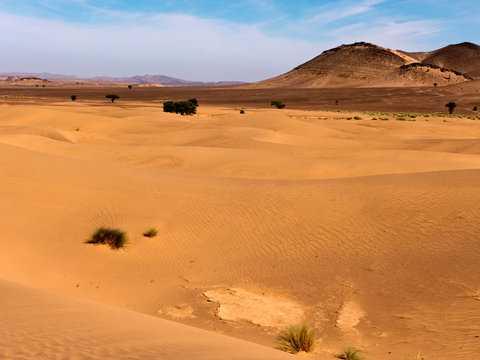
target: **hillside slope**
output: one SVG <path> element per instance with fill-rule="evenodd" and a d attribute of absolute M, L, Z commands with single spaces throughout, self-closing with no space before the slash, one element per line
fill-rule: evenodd
<path fill-rule="evenodd" d="M 383 86 L 431 86 L 435 83 L 440 86 L 450 85 L 465 82 L 472 79 L 453 68 L 447 69 L 435 64 L 426 64 L 418 62 L 422 57 L 422 53 L 410 53 L 384 48 L 373 44 L 362 42 L 344 45 L 325 51 L 320 55 L 285 74 L 253 84 L 254 87 L 348 87 Z"/>

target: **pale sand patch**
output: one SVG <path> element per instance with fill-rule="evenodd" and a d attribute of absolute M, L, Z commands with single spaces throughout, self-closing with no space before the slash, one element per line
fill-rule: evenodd
<path fill-rule="evenodd" d="M 253 293 L 243 289 L 237 288 L 205 291 L 204 295 L 210 300 L 219 303 L 217 311 L 217 316 L 223 320 L 240 321 L 249 321 L 258 325 L 277 328 L 281 329 L 301 322 L 304 318 L 304 310 L 298 303 L 283 297 Z"/>
<path fill-rule="evenodd" d="M 336 323 L 337 327 L 346 332 L 352 331 L 355 326 L 359 324 L 360 320 L 366 315 L 365 311 L 356 303 L 352 301 L 344 302 L 338 312 Z"/>
<path fill-rule="evenodd" d="M 159 310 L 157 314 L 169 316 L 174 319 L 192 319 L 196 318 L 196 315 L 194 315 L 194 311 L 193 307 L 187 304 L 178 304 L 180 305 L 173 306 L 169 306 L 164 309 Z"/>

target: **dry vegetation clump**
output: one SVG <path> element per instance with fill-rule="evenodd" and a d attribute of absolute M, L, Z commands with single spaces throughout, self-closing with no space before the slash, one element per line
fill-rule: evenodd
<path fill-rule="evenodd" d="M 348 347 L 343 353 L 339 355 L 338 356 L 339 359 L 350 360 L 360 360 L 364 359 L 360 350 L 355 348 L 356 347 Z"/>
<path fill-rule="evenodd" d="M 114 229 L 102 227 L 100 227 L 92 234 L 90 238 L 86 243 L 91 244 L 102 244 L 109 245 L 113 249 L 119 249 L 125 246 L 127 239 L 126 233 L 118 229 Z"/>
<path fill-rule="evenodd" d="M 150 229 L 143 233 L 143 236 L 146 237 L 151 238 L 157 236 L 158 232 L 157 229 L 153 228 Z"/>
<path fill-rule="evenodd" d="M 314 329 L 310 326 L 306 324 L 296 326 L 292 326 L 287 329 L 279 336 L 278 340 L 278 344 L 277 348 L 282 351 L 294 354 L 302 351 L 307 352 L 311 352 L 313 351 L 318 340 L 317 335 Z"/>
<path fill-rule="evenodd" d="M 272 100 L 271 102 L 271 106 L 273 106 L 277 108 L 277 109 L 281 109 L 285 108 L 285 104 L 281 101 L 277 100 Z"/>

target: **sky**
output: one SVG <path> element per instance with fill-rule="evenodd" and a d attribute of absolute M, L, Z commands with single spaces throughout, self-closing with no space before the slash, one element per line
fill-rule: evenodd
<path fill-rule="evenodd" d="M 240 1 L 192 0 L 113 0 L 101 1 L 79 0 L 0 0 L 0 72 L 45 72 L 76 75 L 81 77 L 104 76 L 118 77 L 151 74 L 163 75 L 198 81 L 257 81 L 284 73 L 318 55 L 323 51 L 340 45 L 361 41 L 371 42 L 381 46 L 408 51 L 429 51 L 454 43 L 468 41 L 480 44 L 480 0 L 250 0 Z"/>

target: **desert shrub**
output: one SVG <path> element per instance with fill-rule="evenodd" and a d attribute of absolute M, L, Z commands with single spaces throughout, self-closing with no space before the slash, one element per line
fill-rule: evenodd
<path fill-rule="evenodd" d="M 197 107 L 191 100 L 196 100 L 197 99 L 193 99 L 186 101 L 181 101 L 177 102 L 169 101 L 163 103 L 163 111 L 172 113 L 174 112 L 178 114 L 185 115 L 191 115 L 196 113 L 196 109 Z"/>
<path fill-rule="evenodd" d="M 361 360 L 363 357 L 360 350 L 357 349 L 353 347 L 348 347 L 343 353 L 338 355 L 339 360 L 340 359 L 349 360 Z"/>
<path fill-rule="evenodd" d="M 150 238 L 157 236 L 158 232 L 157 229 L 153 228 L 150 229 L 143 233 L 143 236 Z"/>
<path fill-rule="evenodd" d="M 118 95 L 114 94 L 107 94 L 105 97 L 112 100 L 111 101 L 113 104 L 115 100 L 121 98 Z"/>
<path fill-rule="evenodd" d="M 245 110 L 243 109 L 241 109 L 240 112 L 240 114 L 245 114 Z"/>
<path fill-rule="evenodd" d="M 272 100 L 271 102 L 271 106 L 273 106 L 277 108 L 278 109 L 283 109 L 285 106 L 286 105 L 282 102 L 278 100 Z"/>
<path fill-rule="evenodd" d="M 71 100 L 74 101 L 77 99 L 77 95 L 71 95 Z"/>
<path fill-rule="evenodd" d="M 473 109 L 473 111 L 477 111 L 478 110 L 477 106 L 474 106 Z"/>
<path fill-rule="evenodd" d="M 164 103 L 163 104 L 163 110 L 164 112 L 168 112 L 172 113 L 175 112 L 175 103 L 172 101 L 168 101 Z"/>
<path fill-rule="evenodd" d="M 356 116 L 355 115 L 354 120 L 362 120 L 362 118 L 358 116 Z"/>
<path fill-rule="evenodd" d="M 178 101 L 180 102 L 175 102 L 175 113 L 183 115 L 191 115 L 196 113 L 196 107 L 192 102 L 188 101 Z"/>
<path fill-rule="evenodd" d="M 449 113 L 452 114 L 454 109 L 457 105 L 455 102 L 450 102 L 446 104 L 445 103 L 445 108 L 446 106 L 449 110 Z"/>
<path fill-rule="evenodd" d="M 192 98 L 192 99 L 187 100 L 196 106 L 194 107 L 199 107 L 199 104 L 197 99 L 196 98 Z"/>
<path fill-rule="evenodd" d="M 400 121 L 404 121 L 407 119 L 404 117 L 399 117 L 395 120 Z"/>
<path fill-rule="evenodd" d="M 118 229 L 114 229 L 110 228 L 100 227 L 92 234 L 90 238 L 86 243 L 91 244 L 104 244 L 108 245 L 113 249 L 119 249 L 125 246 L 127 239 L 126 233 Z"/>
<path fill-rule="evenodd" d="M 131 90 L 132 89 L 132 85 L 128 85 L 128 89 Z"/>
<path fill-rule="evenodd" d="M 433 83 L 434 87 L 437 87 L 438 83 L 434 82 L 436 83 Z"/>
<path fill-rule="evenodd" d="M 282 351 L 294 354 L 302 351 L 306 352 L 310 352 L 314 350 L 317 340 L 317 335 L 315 331 L 311 326 L 304 324 L 297 326 L 292 326 L 287 329 L 279 336 L 278 340 L 278 344 L 277 348 Z"/>

